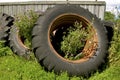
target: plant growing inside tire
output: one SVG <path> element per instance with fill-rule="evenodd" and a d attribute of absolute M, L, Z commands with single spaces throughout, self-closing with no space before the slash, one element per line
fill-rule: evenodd
<path fill-rule="evenodd" d="M 75 22 L 74 26 L 73 27 L 69 27 L 67 30 L 67 33 L 63 31 L 64 36 L 63 37 L 63 41 L 61 43 L 61 47 L 60 48 L 61 52 L 62 52 L 66 55 L 64 57 L 72 60 L 76 60 L 85 57 L 83 56 L 87 56 L 85 53 L 85 51 L 83 49 L 87 40 L 91 38 L 94 34 L 94 32 L 91 32 L 90 34 L 91 28 L 91 26 L 89 25 L 85 27 L 86 26 L 82 26 L 82 23 Z M 91 45 L 86 45 L 89 46 Z M 94 43 L 96 43 L 95 41 Z"/>
<path fill-rule="evenodd" d="M 63 6 L 57 5 L 51 9 L 47 10 L 43 16 L 39 17 L 38 21 L 36 22 L 32 32 L 32 47 L 35 55 L 38 60 L 38 62 L 44 66 L 44 67 L 50 71 L 53 70 L 57 73 L 64 71 L 67 71 L 69 75 L 78 75 L 76 76 L 83 75 L 87 75 L 91 72 L 97 69 L 104 61 L 105 56 L 106 56 L 108 45 L 108 43 L 106 31 L 101 21 L 94 15 L 87 10 L 84 9 L 79 6 L 73 5 L 61 5 Z M 85 27 L 89 25 L 91 26 L 91 33 L 95 33 L 90 38 L 85 41 L 84 47 L 82 51 L 83 52 L 86 54 L 88 55 L 84 57 L 76 60 L 71 60 L 64 57 L 64 54 L 58 53 L 60 52 L 56 50 L 60 50 L 60 48 L 61 44 L 56 44 L 59 43 L 63 40 L 63 31 L 66 31 L 68 27 L 73 26 L 75 21 L 76 21 L 79 23 L 81 22 L 83 27 Z M 54 45 L 54 40 L 57 43 L 55 44 Z M 93 20 L 94 18 L 94 22 Z M 58 45 L 60 46 L 57 46 Z"/>
<path fill-rule="evenodd" d="M 36 13 L 32 11 L 28 11 L 30 12 L 23 14 L 25 15 L 19 15 L 16 19 L 14 23 L 14 24 L 10 30 L 9 36 L 9 40 L 10 46 L 14 53 L 20 56 L 22 56 L 28 59 L 30 58 L 29 52 L 30 54 L 31 52 L 31 36 L 32 38 L 31 33 L 31 31 L 35 22 L 36 22 L 39 15 L 38 14 L 40 13 Z"/>

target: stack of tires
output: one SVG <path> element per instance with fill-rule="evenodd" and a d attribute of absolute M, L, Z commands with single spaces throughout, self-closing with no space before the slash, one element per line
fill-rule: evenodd
<path fill-rule="evenodd" d="M 83 75 L 88 75 L 89 73 L 94 71 L 98 69 L 101 64 L 105 62 L 106 55 L 108 51 L 108 38 L 106 28 L 105 28 L 107 25 L 103 23 L 100 19 L 91 13 L 87 10 L 80 7 L 81 6 L 73 5 L 58 5 L 54 7 L 46 10 L 43 14 L 43 15 L 39 17 L 32 31 L 32 49 L 39 63 L 43 66 L 48 70 L 50 71 L 54 70 L 55 73 L 65 72 L 67 71 L 70 76 L 74 75 L 78 76 Z M 55 46 L 52 45 L 52 40 L 51 38 L 54 31 L 59 29 L 64 26 L 72 26 L 74 21 L 83 22 L 84 25 L 89 24 L 93 27 L 93 29 L 95 32 L 94 36 L 96 36 L 92 39 L 95 39 L 97 43 L 95 44 L 97 45 L 93 51 L 88 54 L 91 56 L 88 56 L 82 59 L 72 61 L 72 60 L 65 59 L 65 58 L 58 53 L 58 51 L 56 51 Z M 9 41 L 9 44 L 14 53 L 20 56 L 26 56 L 29 54 L 30 50 L 30 49 L 23 44 L 21 40 L 19 35 L 19 31 L 16 26 L 13 25 L 14 18 L 5 14 L 2 14 L 0 17 L 0 40 L 4 40 Z M 86 41 L 86 45 L 90 44 L 88 40 L 88 44 Z M 54 35 L 59 33 L 56 32 Z M 55 35 L 58 36 L 60 35 Z"/>

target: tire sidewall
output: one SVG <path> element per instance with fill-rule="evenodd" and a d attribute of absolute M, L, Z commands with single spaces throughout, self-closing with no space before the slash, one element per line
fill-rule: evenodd
<path fill-rule="evenodd" d="M 41 36 L 40 40 L 44 41 L 44 45 L 40 44 L 42 47 L 46 48 L 49 53 L 49 55 L 47 57 L 46 62 L 48 59 L 49 63 L 47 63 L 47 65 L 43 63 L 45 66 L 46 67 L 47 67 L 51 64 L 54 63 L 54 65 L 55 69 L 54 67 L 55 72 L 66 71 L 68 71 L 69 74 L 74 75 L 86 74 L 86 73 L 96 69 L 102 62 L 104 59 L 107 48 L 107 39 L 105 31 L 105 29 L 99 19 L 94 15 L 89 12 L 89 11 L 82 8 L 78 6 L 72 5 L 65 5 L 59 6 L 61 5 L 57 6 L 45 12 L 44 16 L 42 16 L 42 18 L 38 24 L 39 24 L 41 28 L 42 25 L 42 27 L 39 33 L 44 33 L 42 34 L 38 34 L 39 38 Z M 48 33 L 49 31 L 49 27 L 52 21 L 57 17 L 63 14 L 67 14 L 65 13 L 72 13 L 77 14 L 83 17 L 89 21 L 95 29 L 97 33 L 98 37 L 99 44 L 98 42 L 98 47 L 97 51 L 96 51 L 94 56 L 93 56 L 88 60 L 84 62 L 78 63 L 74 63 L 65 61 L 57 56 L 54 52 L 50 45 L 49 44 L 49 37 Z M 55 66 L 59 66 L 60 67 L 55 67 Z M 40 19 L 41 19 L 41 18 L 38 18 Z"/>

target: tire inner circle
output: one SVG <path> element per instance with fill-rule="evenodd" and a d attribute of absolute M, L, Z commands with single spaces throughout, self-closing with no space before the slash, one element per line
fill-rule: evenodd
<path fill-rule="evenodd" d="M 85 55 L 85 56 L 77 60 L 70 60 L 63 57 L 63 54 L 59 53 L 58 48 L 59 50 L 60 46 L 56 46 L 56 42 L 53 42 L 53 39 L 56 39 L 54 40 L 60 43 L 61 40 L 62 42 L 62 36 L 64 35 L 61 35 L 63 32 L 64 31 L 71 26 L 73 26 L 76 21 L 80 23 L 81 22 L 82 22 L 82 26 L 85 27 L 89 25 L 92 25 L 92 23 L 91 23 L 85 18 L 77 14 L 71 13 L 66 13 L 61 15 L 60 15 L 57 17 L 50 23 L 48 31 L 48 39 L 49 45 L 52 50 L 53 52 L 54 50 L 55 55 L 56 55 L 60 58 L 65 61 L 76 63 L 84 62 L 85 61 L 89 60 L 89 58 L 93 56 L 95 53 L 98 46 L 98 39 L 96 31 L 94 27 L 92 26 L 90 27 L 92 27 L 91 31 L 95 34 L 93 35 L 92 36 L 92 37 L 86 41 L 84 48 L 83 47 L 82 51 Z M 52 38 L 55 36 L 56 36 L 56 38 Z"/>

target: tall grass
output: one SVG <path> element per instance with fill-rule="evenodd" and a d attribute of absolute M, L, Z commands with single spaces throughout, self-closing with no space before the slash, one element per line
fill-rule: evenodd
<path fill-rule="evenodd" d="M 109 60 L 110 64 L 114 64 L 115 62 L 120 61 L 120 20 L 117 20 L 114 26 L 113 31 L 114 29 L 114 34 L 112 39 L 110 48 L 109 49 L 109 54 L 110 52 L 109 58 L 110 62 Z"/>

